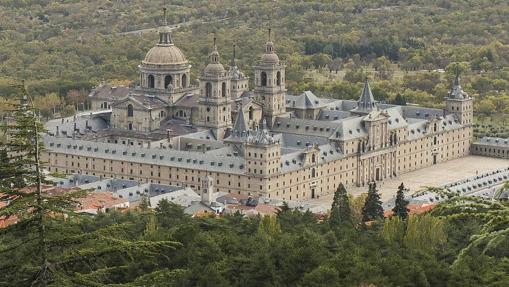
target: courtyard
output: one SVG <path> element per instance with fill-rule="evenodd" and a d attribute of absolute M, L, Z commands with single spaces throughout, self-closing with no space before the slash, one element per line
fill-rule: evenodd
<path fill-rule="evenodd" d="M 399 185 L 403 182 L 405 187 L 409 189 L 408 195 L 422 189 L 427 186 L 439 186 L 454 182 L 486 172 L 509 167 L 509 160 L 496 158 L 477 156 L 466 157 L 446 162 L 412 172 L 400 175 L 400 176 L 377 183 L 377 187 L 381 195 L 381 200 L 384 202 L 394 197 Z M 333 195 L 329 195 L 318 199 L 311 200 L 308 202 L 315 204 L 319 203 L 322 207 L 326 209 L 330 208 Z M 369 187 L 351 187 L 347 189 L 349 194 L 356 196 L 366 192 Z"/>

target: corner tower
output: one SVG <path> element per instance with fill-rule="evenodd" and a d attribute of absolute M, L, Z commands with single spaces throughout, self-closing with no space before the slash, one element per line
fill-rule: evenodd
<path fill-rule="evenodd" d="M 460 82 L 460 76 L 459 71 L 460 70 L 456 69 L 456 75 L 453 84 L 452 88 L 448 94 L 447 98 L 445 99 L 446 103 L 446 111 L 450 114 L 454 114 L 462 125 L 466 125 L 469 126 L 473 124 L 473 98 L 463 91 Z"/>
<path fill-rule="evenodd" d="M 216 44 L 216 38 L 214 38 L 213 50 L 209 57 L 209 63 L 203 71 L 199 79 L 201 96 L 199 102 L 199 123 L 198 125 L 212 130 L 217 139 L 223 139 L 227 129 L 232 127 L 231 110 L 231 106 L 232 102 L 230 92 L 231 83 L 226 71 L 220 62 Z"/>
<path fill-rule="evenodd" d="M 257 101 L 262 104 L 263 110 L 263 115 L 271 127 L 276 117 L 285 114 L 286 110 L 285 103 L 285 96 L 286 92 L 285 83 L 285 65 L 281 64 L 278 56 L 275 52 L 274 44 L 271 40 L 271 29 L 269 29 L 269 38 L 265 46 L 265 52 L 262 56 L 260 61 L 257 66 L 254 67 L 255 79 L 254 83 L 255 83 L 254 93 Z"/>
<path fill-rule="evenodd" d="M 264 118 L 262 128 L 255 131 L 253 135 L 249 135 L 245 144 L 245 148 L 244 155 L 247 172 L 250 176 L 257 177 L 262 177 L 264 178 L 280 173 L 281 169 L 281 148 L 280 143 L 270 136 L 267 127 L 266 121 Z"/>

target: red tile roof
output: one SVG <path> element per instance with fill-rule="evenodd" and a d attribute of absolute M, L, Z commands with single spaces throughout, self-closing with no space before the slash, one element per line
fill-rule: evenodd
<path fill-rule="evenodd" d="M 116 196 L 110 192 L 90 192 L 84 197 L 78 199 L 79 205 L 76 210 L 95 209 L 112 208 L 123 203 L 127 203 L 127 200 Z"/>
<path fill-rule="evenodd" d="M 410 204 L 406 207 L 409 209 L 409 214 L 421 214 L 429 211 L 436 207 L 436 204 L 432 204 L 426 203 L 428 204 Z M 393 211 L 392 210 L 388 210 L 384 211 L 384 217 L 389 217 L 393 215 Z"/>

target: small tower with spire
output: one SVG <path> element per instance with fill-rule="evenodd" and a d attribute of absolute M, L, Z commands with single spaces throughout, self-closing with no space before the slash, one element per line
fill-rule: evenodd
<path fill-rule="evenodd" d="M 473 98 L 463 91 L 460 80 L 460 75 L 459 68 L 456 68 L 456 73 L 451 90 L 450 90 L 446 99 L 446 111 L 450 114 L 454 114 L 458 120 L 462 125 L 466 125 L 471 126 L 473 123 Z"/>
<path fill-rule="evenodd" d="M 281 63 L 278 56 L 275 52 L 275 48 L 271 38 L 271 29 L 269 29 L 268 40 L 265 45 L 265 52 L 262 56 L 258 64 L 254 67 L 255 79 L 255 86 L 254 90 L 255 98 L 258 102 L 262 104 L 264 117 L 267 121 L 270 127 L 272 126 L 276 118 L 277 117 L 286 114 L 286 107 L 285 98 L 286 94 L 285 81 L 285 65 Z"/>
<path fill-rule="evenodd" d="M 223 139 L 227 129 L 232 127 L 231 110 L 232 101 L 230 91 L 231 87 L 230 78 L 220 61 L 220 56 L 217 47 L 216 38 L 214 38 L 213 49 L 209 57 L 209 62 L 203 71 L 199 79 L 201 96 L 199 102 L 199 126 L 211 129 L 217 139 Z"/>
<path fill-rule="evenodd" d="M 374 110 L 378 110 L 377 102 L 375 100 L 371 90 L 370 87 L 368 78 L 366 77 L 362 93 L 357 103 L 357 108 L 352 111 L 361 114 L 368 114 Z"/>
<path fill-rule="evenodd" d="M 248 87 L 249 77 L 246 77 L 240 70 L 237 64 L 236 53 L 236 45 L 233 45 L 233 50 L 232 57 L 228 73 L 231 83 L 231 96 L 233 100 L 239 97 L 246 91 L 250 88 Z"/>

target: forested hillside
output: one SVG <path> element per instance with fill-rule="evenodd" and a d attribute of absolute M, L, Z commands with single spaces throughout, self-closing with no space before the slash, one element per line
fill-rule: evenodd
<path fill-rule="evenodd" d="M 174 32 L 175 42 L 185 53 L 193 65 L 193 74 L 197 75 L 206 62 L 213 36 L 217 36 L 223 63 L 228 63 L 233 43 L 237 44 L 241 67 L 249 74 L 258 54 L 262 53 L 268 26 L 273 27 L 277 51 L 288 66 L 287 80 L 291 94 L 309 89 L 325 97 L 357 98 L 360 88 L 359 82 L 368 74 L 373 80 L 375 96 L 380 100 L 400 103 L 402 99 L 412 103 L 441 106 L 456 65 L 460 67 L 464 77 L 463 87 L 476 98 L 476 110 L 481 118 L 495 114 L 505 120 L 508 110 L 509 64 L 509 2 L 501 0 L 422 0 L 418 1 L 386 0 L 296 1 L 249 1 L 241 0 L 209 1 L 189 0 L 183 1 L 107 0 L 72 1 L 2 0 L 0 12 L 0 94 L 8 96 L 14 92 L 13 84 L 25 78 L 31 92 L 43 96 L 53 93 L 63 97 L 71 90 L 87 90 L 104 80 L 116 83 L 127 83 L 137 80 L 137 65 L 156 40 L 156 33 L 132 34 L 124 35 L 120 33 L 156 27 L 162 23 L 162 8 L 165 2 L 169 10 L 169 22 L 173 24 L 186 23 Z M 493 127 L 498 129 L 493 133 L 507 136 L 509 132 L 502 127 Z M 49 106 L 46 110 L 64 110 L 64 106 Z M 66 105 L 77 105 L 73 101 L 66 99 Z M 432 72 L 444 68 L 448 73 Z"/>

